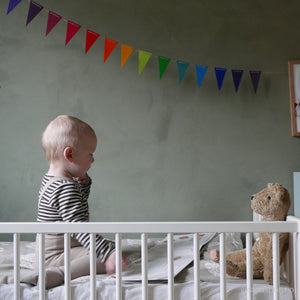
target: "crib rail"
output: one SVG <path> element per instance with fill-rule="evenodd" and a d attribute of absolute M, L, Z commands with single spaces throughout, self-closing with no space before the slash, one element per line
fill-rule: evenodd
<path fill-rule="evenodd" d="M 134 233 L 141 234 L 142 281 L 142 300 L 148 300 L 148 288 L 147 265 L 148 250 L 147 245 L 148 233 L 167 233 L 168 249 L 167 253 L 168 259 L 168 300 L 174 299 L 173 237 L 173 233 L 193 233 L 194 253 L 194 299 L 201 299 L 200 281 L 201 277 L 199 259 L 199 233 L 208 232 L 220 232 L 220 299 L 224 300 L 227 299 L 226 290 L 226 278 L 225 273 L 226 269 L 225 260 L 225 233 L 230 232 L 235 232 L 246 233 L 247 263 L 247 300 L 253 299 L 252 260 L 252 253 L 251 249 L 253 232 L 273 232 L 273 299 L 279 300 L 280 277 L 279 279 L 279 232 L 289 232 L 293 238 L 294 246 L 291 252 L 297 265 L 300 265 L 297 253 L 300 241 L 298 237 L 300 226 L 300 220 L 294 217 L 288 217 L 287 222 L 149 222 L 121 222 L 113 223 L 101 222 L 79 223 L 0 223 L 0 233 L 12 233 L 14 237 L 14 300 L 20 300 L 20 234 L 31 233 L 36 233 L 40 234 L 39 245 L 39 297 L 41 300 L 45 299 L 44 234 L 51 233 L 64 233 L 65 249 L 65 300 L 71 299 L 71 286 L 70 261 L 69 257 L 70 249 L 70 234 L 78 232 L 90 232 L 90 299 L 96 300 L 96 266 L 95 233 L 115 233 L 116 249 L 116 300 L 122 300 L 122 265 L 121 261 L 122 255 L 122 233 Z M 296 267 L 295 270 L 290 270 L 290 276 L 294 284 L 296 299 L 300 299 L 299 285 L 299 273 L 300 267 Z"/>

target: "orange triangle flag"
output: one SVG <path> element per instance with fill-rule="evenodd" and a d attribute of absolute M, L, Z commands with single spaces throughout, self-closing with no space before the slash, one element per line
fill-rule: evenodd
<path fill-rule="evenodd" d="M 106 37 L 105 36 L 105 40 L 104 57 L 104 63 L 117 45 L 118 43 L 118 42 L 113 40 Z"/>
<path fill-rule="evenodd" d="M 133 51 L 134 49 L 135 48 L 124 44 L 121 44 L 121 67 L 122 69 L 124 65 Z"/>
<path fill-rule="evenodd" d="M 86 40 L 85 55 L 91 47 L 93 45 L 100 35 L 101 34 L 99 34 L 88 29 L 87 28 L 86 35 Z"/>

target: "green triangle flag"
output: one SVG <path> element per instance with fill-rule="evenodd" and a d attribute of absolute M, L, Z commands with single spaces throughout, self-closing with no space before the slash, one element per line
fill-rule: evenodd
<path fill-rule="evenodd" d="M 140 75 L 142 71 L 146 65 L 152 54 L 152 53 L 141 50 L 139 50 L 139 73 Z"/>
<path fill-rule="evenodd" d="M 158 56 L 159 70 L 160 75 L 160 79 L 161 79 L 171 59 L 166 57 L 160 56 Z"/>

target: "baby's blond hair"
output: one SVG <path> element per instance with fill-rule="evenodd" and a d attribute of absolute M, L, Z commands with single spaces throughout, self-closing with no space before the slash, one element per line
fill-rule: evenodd
<path fill-rule="evenodd" d="M 77 118 L 72 116 L 64 115 L 60 115 L 50 122 L 44 131 L 42 135 L 42 146 L 48 160 L 49 161 L 53 161 L 57 159 L 59 155 L 63 153 L 64 149 L 69 146 L 75 149 L 82 133 L 91 132 L 95 134 L 91 126 Z"/>

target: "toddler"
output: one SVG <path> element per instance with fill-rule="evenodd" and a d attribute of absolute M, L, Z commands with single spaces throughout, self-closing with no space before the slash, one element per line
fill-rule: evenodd
<path fill-rule="evenodd" d="M 93 154 L 95 152 L 97 144 L 97 138 L 95 132 L 88 124 L 72 116 L 61 115 L 57 117 L 49 123 L 42 135 L 42 143 L 43 149 L 49 162 L 49 171 L 44 175 L 39 193 L 39 200 L 37 222 L 89 222 L 88 198 L 92 181 L 87 172 L 94 161 Z M 63 284 L 64 280 L 64 238 L 63 234 L 45 234 L 45 251 L 46 285 L 47 289 Z M 90 238 L 88 233 L 73 233 L 71 237 L 70 259 L 71 275 L 72 279 L 89 274 L 90 268 L 89 250 Z M 113 274 L 116 268 L 115 261 L 115 247 L 114 242 L 110 241 L 99 235 L 96 235 L 96 253 L 97 257 L 96 270 L 98 274 L 102 273 Z M 127 268 L 127 261 L 125 257 L 122 257 L 122 264 L 123 268 Z"/>

